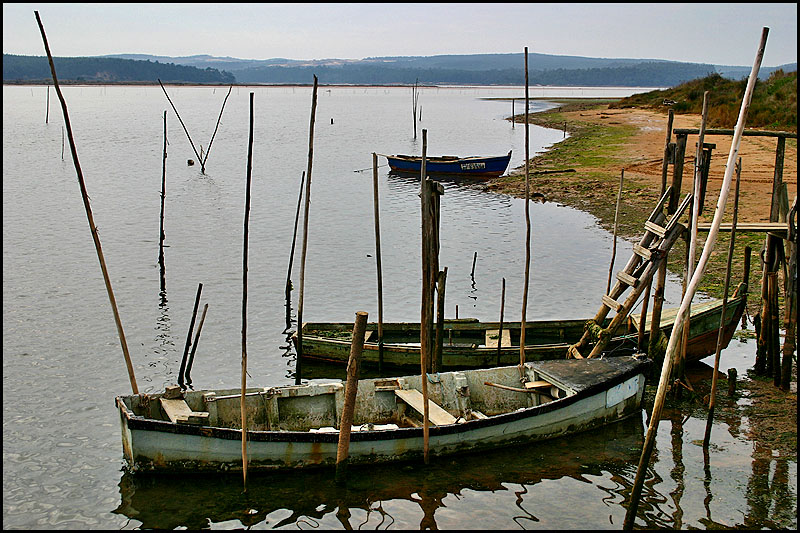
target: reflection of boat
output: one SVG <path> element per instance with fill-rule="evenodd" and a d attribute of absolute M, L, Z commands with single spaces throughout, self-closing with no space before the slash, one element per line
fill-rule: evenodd
<path fill-rule="evenodd" d="M 336 483 L 329 470 L 312 469 L 287 475 L 283 472 L 248 473 L 247 493 L 243 493 L 241 475 L 160 475 L 124 472 L 119 483 L 120 502 L 114 513 L 130 518 L 139 529 L 173 530 L 180 528 L 199 530 L 225 523 L 230 527 L 273 529 L 321 524 L 319 529 L 399 529 L 444 529 L 446 524 L 454 525 L 451 509 L 446 509 L 448 500 L 469 497 L 474 504 L 491 503 L 494 513 L 467 514 L 462 520 L 473 525 L 472 529 L 511 529 L 523 506 L 532 505 L 539 517 L 546 519 L 549 513 L 564 513 L 558 506 L 542 505 L 532 496 L 518 498 L 510 488 L 524 484 L 531 489 L 568 490 L 572 499 L 597 498 L 598 491 L 623 513 L 624 491 L 630 489 L 630 466 L 638 460 L 644 432 L 643 416 L 636 416 L 577 436 L 459 456 L 456 469 L 451 461 L 432 461 L 424 469 L 392 464 L 348 468 L 347 489 Z M 644 487 L 645 504 L 669 500 L 653 489 Z"/>
<path fill-rule="evenodd" d="M 431 374 L 428 387 L 430 416 L 429 453 L 434 456 L 494 448 L 518 442 L 528 443 L 591 429 L 630 416 L 640 410 L 649 361 L 628 357 L 528 362 L 522 370 L 516 366 Z M 118 396 L 124 454 L 132 470 L 171 470 L 204 471 L 233 470 L 242 468 L 241 445 L 240 390 L 189 391 L 180 399 L 166 399 L 163 394 Z M 344 385 L 339 382 L 249 389 L 246 396 L 248 424 L 248 470 L 334 465 L 337 456 L 338 426 L 344 402 Z M 349 453 L 350 464 L 400 461 L 421 458 L 423 450 L 421 376 L 361 380 L 358 385 Z"/>
<path fill-rule="evenodd" d="M 426 157 L 426 173 L 430 175 L 456 175 L 485 178 L 498 177 L 505 172 L 509 164 L 512 152 L 510 151 L 504 156 L 487 157 L 475 156 L 466 157 L 450 156 Z M 396 155 L 384 155 L 387 159 L 392 172 L 399 173 L 420 173 L 422 156 Z"/>
<path fill-rule="evenodd" d="M 442 347 L 442 369 L 486 368 L 491 366 L 510 365 L 519 361 L 519 344 L 520 322 L 503 323 L 501 340 L 500 322 L 481 322 L 476 319 L 445 320 Z M 531 361 L 564 358 L 570 345 L 582 337 L 588 319 L 578 320 L 536 321 L 526 323 L 526 360 Z M 302 330 L 302 358 L 346 364 L 350 353 L 353 323 L 304 323 Z M 418 368 L 420 363 L 419 342 L 420 334 L 419 323 L 383 323 L 383 364 L 390 367 Z M 722 307 L 721 299 L 692 305 L 687 361 L 699 360 L 715 352 Z M 607 353 L 613 355 L 630 354 L 636 349 L 639 317 L 630 317 L 628 323 L 621 326 L 607 348 Z M 744 311 L 746 300 L 746 286 L 740 285 L 736 293 L 727 303 L 723 347 L 727 346 Z M 367 329 L 361 362 L 366 367 L 374 367 L 378 365 L 380 348 L 377 323 L 369 323 Z M 661 318 L 661 330 L 669 336 L 678 309 L 664 309 Z M 298 341 L 296 332 L 293 337 L 296 346 Z M 500 359 L 498 363 L 498 341 Z"/>

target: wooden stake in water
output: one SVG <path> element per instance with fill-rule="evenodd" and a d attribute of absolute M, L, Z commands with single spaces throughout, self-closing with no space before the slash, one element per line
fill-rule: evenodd
<path fill-rule="evenodd" d="M 202 283 L 199 283 L 197 289 L 193 312 L 186 341 L 178 378 L 178 383 L 183 391 L 185 387 L 184 377 L 187 359 L 191 342 L 191 338 L 193 331 L 197 312 L 202 290 Z"/>
<path fill-rule="evenodd" d="M 185 372 L 185 380 L 187 385 L 192 389 L 191 371 L 201 332 L 207 312 L 208 304 L 206 303 L 204 307 L 198 327 L 191 350 Z"/>
<path fill-rule="evenodd" d="M 290 300 L 290 295 L 292 287 L 291 276 L 296 240 L 298 223 L 302 197 L 303 197 L 303 186 L 305 182 L 305 170 L 301 177 L 300 192 L 299 192 L 294 226 L 292 243 L 290 253 L 289 263 L 288 267 L 285 294 L 286 299 L 288 304 Z M 288 318 L 287 316 L 287 328 L 289 327 Z M 288 305 L 287 307 L 287 314 L 288 312 Z"/>
<path fill-rule="evenodd" d="M 380 231 L 379 201 L 378 186 L 378 175 L 377 154 L 373 152 L 373 177 L 374 219 L 376 246 L 377 289 L 378 307 L 378 341 L 379 345 L 378 358 L 378 370 L 380 375 L 383 375 L 383 350 L 384 346 L 383 337 L 383 307 L 382 284 L 381 248 Z"/>
<path fill-rule="evenodd" d="M 531 226 L 529 208 L 530 201 L 529 174 L 529 89 L 528 66 L 528 47 L 525 47 L 525 110 L 525 208 L 526 230 L 525 271 L 522 304 L 520 335 L 520 373 L 522 373 L 525 362 L 526 313 L 529 287 L 529 275 L 531 251 L 530 240 L 531 242 Z"/>
<path fill-rule="evenodd" d="M 422 146 L 421 179 L 421 217 L 422 237 L 421 241 L 422 271 L 422 288 L 420 330 L 420 348 L 421 384 L 423 399 L 423 448 L 425 465 L 429 463 L 429 414 L 427 380 L 431 344 L 432 294 L 433 282 L 431 278 L 431 248 L 433 216 L 431 212 L 431 182 L 426 178 L 427 129 L 422 129 L 423 142 Z"/>
<path fill-rule="evenodd" d="M 504 316 L 505 287 L 505 278 L 502 278 L 501 301 L 499 331 L 496 366 L 500 366 L 502 343 L 502 339 Z"/>
<path fill-rule="evenodd" d="M 306 177 L 305 204 L 302 254 L 301 263 L 300 286 L 298 309 L 297 349 L 296 372 L 295 382 L 299 385 L 301 382 L 301 375 L 302 337 L 305 273 L 306 258 L 307 252 L 310 197 L 311 187 L 315 114 L 316 110 L 318 81 L 316 75 L 314 75 L 312 95 L 312 102 L 309 132 L 309 144 Z"/>
<path fill-rule="evenodd" d="M 618 218 L 621 196 L 623 188 L 624 173 L 624 169 L 622 169 L 620 177 L 620 183 L 617 197 L 613 233 L 612 255 L 609 270 L 606 294 L 610 294 L 610 287 L 613 273 L 616 251 L 617 238 Z"/>
<path fill-rule="evenodd" d="M 112 308 L 133 394 L 139 394 L 127 344 L 105 261 L 89 201 L 89 199 L 77 153 L 66 103 L 59 86 L 53 60 L 50 51 L 45 32 L 37 10 L 35 14 L 47 55 L 56 93 L 60 101 L 73 160 L 91 233 L 94 241 L 96 251 L 104 279 L 110 303 Z"/>
<path fill-rule="evenodd" d="M 736 182 L 734 200 L 733 216 L 727 262 L 726 275 L 724 285 L 723 298 L 719 329 L 715 355 L 714 370 L 712 377 L 712 385 L 709 400 L 709 409 L 703 444 L 704 447 L 708 447 L 710 441 L 710 437 L 715 407 L 720 356 L 722 348 L 722 342 L 725 326 L 725 318 L 727 305 L 729 286 L 736 233 L 736 227 L 738 216 L 738 207 L 741 167 L 741 157 L 739 160 L 736 169 Z"/>
<path fill-rule="evenodd" d="M 249 231 L 250 194 L 251 186 L 252 168 L 254 105 L 254 93 L 250 92 L 250 111 L 248 152 L 246 180 L 246 194 L 244 220 L 243 271 L 242 316 L 242 349 L 241 372 L 241 397 L 240 402 L 241 416 L 242 450 L 243 483 L 246 491 L 248 457 L 247 452 L 247 431 L 246 402 L 247 354 L 246 346 L 247 316 L 248 247 Z"/>
<path fill-rule="evenodd" d="M 677 314 L 664 359 L 659 384 L 651 414 L 650 421 L 632 490 L 630 502 L 623 526 L 626 530 L 632 529 L 635 518 L 645 474 L 648 467 L 663 407 L 671 372 L 671 362 L 675 357 L 677 348 L 681 340 L 689 305 L 695 294 L 716 241 L 730 188 L 733 172 L 746 119 L 764 52 L 769 29 L 765 27 L 762 31 L 761 39 L 754 63 L 743 98 L 739 116 L 735 128 L 725 172 L 715 213 L 700 259 L 689 283 Z"/>
<path fill-rule="evenodd" d="M 164 242 L 165 238 L 164 225 L 165 199 L 165 186 L 166 170 L 167 148 L 167 111 L 164 111 L 163 121 L 164 123 L 163 148 L 162 163 L 162 179 L 161 196 L 160 219 L 159 246 L 159 254 L 158 261 L 160 268 L 160 288 L 163 296 L 165 289 L 165 274 L 164 251 Z"/>
<path fill-rule="evenodd" d="M 342 483 L 346 481 L 346 473 L 348 460 L 350 437 L 354 416 L 355 402 L 358 388 L 360 359 L 363 349 L 368 312 L 358 311 L 356 315 L 351 344 L 351 349 L 347 369 L 344 403 L 339 425 L 339 437 L 337 449 L 336 468 L 335 479 L 336 483 Z"/>

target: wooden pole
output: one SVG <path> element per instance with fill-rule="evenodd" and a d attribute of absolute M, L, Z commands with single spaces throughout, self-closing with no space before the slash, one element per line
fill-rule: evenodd
<path fill-rule="evenodd" d="M 437 299 L 436 310 L 437 312 L 435 346 L 435 355 L 433 359 L 432 372 L 434 373 L 442 371 L 442 357 L 444 338 L 445 292 L 447 273 L 447 266 L 443 270 L 438 272 L 437 281 Z"/>
<path fill-rule="evenodd" d="M 303 193 L 303 186 L 305 182 L 305 171 L 303 171 L 301 178 L 300 190 L 298 196 L 298 200 L 296 210 L 296 214 L 294 226 L 292 243 L 290 253 L 289 263 L 287 273 L 287 278 L 285 292 L 287 303 L 290 301 L 290 294 L 292 289 L 291 276 L 296 240 L 299 217 L 300 210 Z M 288 313 L 288 306 L 287 311 Z"/>
<path fill-rule="evenodd" d="M 528 47 L 524 47 L 525 69 L 525 181 L 525 207 L 526 229 L 525 272 L 522 302 L 520 337 L 520 365 L 519 370 L 522 375 L 525 360 L 526 314 L 529 285 L 529 275 L 531 251 L 530 243 L 531 237 L 531 226 L 529 208 L 529 163 L 529 86 L 528 63 Z"/>
<path fill-rule="evenodd" d="M 664 157 L 662 163 L 662 175 L 660 195 L 661 197 L 666 190 L 666 181 L 670 156 L 670 147 L 671 137 L 674 115 L 674 111 L 670 108 L 668 115 L 668 123 L 666 133 L 666 138 L 664 152 Z"/>
<path fill-rule="evenodd" d="M 47 87 L 46 112 L 46 124 L 50 123 L 49 122 L 49 107 L 50 95 L 49 97 L 50 91 L 50 86 L 48 83 Z"/>
<path fill-rule="evenodd" d="M 743 99 L 733 138 L 714 218 L 704 248 L 679 309 L 664 359 L 661 376 L 653 407 L 648 429 L 631 495 L 631 499 L 624 523 L 624 529 L 629 530 L 633 527 L 644 477 L 648 465 L 663 407 L 671 369 L 671 362 L 676 350 L 676 345 L 681 338 L 689 303 L 692 299 L 703 275 L 718 234 L 727 199 L 744 126 L 763 55 L 769 30 L 765 27 L 762 31 L 761 40 Z"/>
<path fill-rule="evenodd" d="M 241 397 L 240 401 L 242 434 L 242 450 L 243 484 L 246 491 L 248 457 L 247 452 L 247 427 L 246 404 L 247 359 L 246 340 L 247 326 L 248 250 L 249 230 L 250 194 L 252 178 L 253 127 L 254 117 L 254 93 L 250 92 L 250 110 L 249 133 L 246 186 L 246 194 L 244 220 L 243 271 L 242 316 L 242 351 L 241 374 Z"/>
<path fill-rule="evenodd" d="M 606 294 L 610 293 L 612 279 L 615 259 L 616 251 L 617 238 L 618 218 L 621 196 L 623 188 L 624 173 L 624 169 L 621 170 L 619 189 L 616 203 L 613 233 L 613 238 L 612 255 L 609 268 L 607 286 Z"/>
<path fill-rule="evenodd" d="M 353 332 L 350 355 L 348 360 L 344 403 L 339 425 L 339 437 L 337 451 L 335 482 L 339 484 L 346 482 L 346 473 L 348 461 L 349 447 L 351 430 L 354 418 L 354 411 L 359 379 L 359 363 L 363 348 L 368 313 L 360 310 L 356 315 Z"/>
<path fill-rule="evenodd" d="M 164 239 L 165 241 L 164 223 L 165 201 L 166 166 L 167 152 L 167 112 L 165 109 L 163 118 L 164 126 L 163 144 L 161 196 L 160 219 L 159 246 L 159 255 L 158 260 L 160 268 L 160 284 L 161 292 L 164 293 L 166 289 L 165 284 Z"/>
<path fill-rule="evenodd" d="M 496 366 L 500 366 L 502 343 L 502 339 L 504 316 L 505 287 L 505 278 L 502 278 L 501 301 L 498 344 L 497 351 L 497 357 Z"/>
<path fill-rule="evenodd" d="M 178 377 L 178 383 L 183 391 L 185 389 L 184 374 L 188 355 L 197 312 L 202 290 L 202 283 L 199 283 L 197 289 L 195 302 L 186 341 Z"/>
<path fill-rule="evenodd" d="M 471 272 L 471 277 L 473 280 L 474 282 L 474 276 L 475 268 L 477 257 L 477 251 L 475 251 L 473 257 L 472 267 Z"/>
<path fill-rule="evenodd" d="M 225 105 L 230 94 L 232 89 L 232 84 L 223 102 L 214 131 L 208 145 L 208 147 L 205 153 L 205 157 L 201 161 L 201 172 L 205 173 L 204 172 L 205 164 L 209 156 L 212 144 L 217 132 L 221 119 L 224 109 Z"/>
<path fill-rule="evenodd" d="M 301 267 L 301 274 L 298 310 L 298 334 L 296 372 L 296 376 L 295 380 L 298 385 L 301 383 L 301 376 L 302 338 L 303 316 L 305 273 L 306 260 L 308 240 L 308 233 L 311 179 L 313 156 L 313 150 L 314 128 L 317 99 L 318 80 L 315 74 L 313 78 L 312 102 L 309 132 L 309 144 L 306 177 L 305 205 Z"/>
<path fill-rule="evenodd" d="M 723 294 L 722 308 L 716 348 L 711 390 L 709 398 L 709 409 L 703 444 L 704 448 L 708 447 L 710 441 L 710 437 L 715 407 L 720 356 L 722 348 L 722 341 L 724 333 L 729 286 L 736 233 L 736 226 L 738 218 L 738 208 L 741 168 L 741 158 L 739 158 L 736 170 L 736 181 L 734 199 L 733 218 L 732 223 Z"/>
<path fill-rule="evenodd" d="M 427 380 L 428 368 L 430 356 L 430 335 L 429 324 L 431 320 L 431 296 L 432 284 L 430 268 L 431 258 L 431 249 L 430 242 L 432 238 L 431 232 L 432 224 L 432 214 L 430 210 L 431 183 L 426 176 L 427 130 L 423 128 L 422 133 L 421 194 L 422 240 L 421 244 L 422 264 L 422 288 L 420 330 L 421 382 L 423 401 L 423 447 L 425 464 L 429 464 L 429 414 Z"/>
<path fill-rule="evenodd" d="M 124 357 L 133 394 L 139 394 L 132 364 L 118 309 L 112 288 L 96 226 L 93 217 L 82 171 L 79 161 L 67 108 L 66 102 L 61 92 L 45 32 L 37 10 L 35 15 L 47 54 L 55 89 L 61 105 L 74 164 L 90 229 L 112 309 Z"/>
<path fill-rule="evenodd" d="M 797 251 L 796 236 L 797 197 L 796 195 L 787 217 L 787 243 L 788 251 L 787 268 L 784 283 L 785 292 L 784 301 L 784 315 L 785 337 L 782 353 L 783 357 L 781 368 L 781 390 L 790 391 L 792 358 L 796 348 L 797 318 L 797 288 L 796 284 L 797 278 Z"/>
<path fill-rule="evenodd" d="M 708 113 L 708 91 L 704 91 L 700 128 L 696 151 L 694 171 L 692 207 L 690 221 L 690 238 L 686 261 L 686 280 L 690 280 L 694 272 L 697 242 L 697 226 L 699 214 L 702 207 L 700 203 L 703 167 L 703 145 Z M 678 353 L 676 374 L 678 379 L 685 380 L 685 361 L 690 329 L 691 307 L 691 302 L 689 302 L 681 346 Z M 676 391 L 681 391 L 680 386 Z"/>
<path fill-rule="evenodd" d="M 208 304 L 206 303 L 204 307 L 195 337 L 191 350 L 185 372 L 185 380 L 187 385 L 192 389 L 191 371 L 200 335 L 208 309 Z"/>
<path fill-rule="evenodd" d="M 164 93 L 176 114 L 186 134 L 192 148 L 195 154 L 198 159 L 201 163 L 203 160 L 197 151 L 186 127 L 176 108 L 174 104 L 170 98 L 163 84 L 159 78 L 158 81 Z"/>
<path fill-rule="evenodd" d="M 378 342 L 379 346 L 378 355 L 378 370 L 380 375 L 383 375 L 383 350 L 384 346 L 383 337 L 383 306 L 382 283 L 381 247 L 380 236 L 380 222 L 378 174 L 377 154 L 373 152 L 373 178 L 374 218 L 376 249 L 377 288 L 378 308 Z"/>

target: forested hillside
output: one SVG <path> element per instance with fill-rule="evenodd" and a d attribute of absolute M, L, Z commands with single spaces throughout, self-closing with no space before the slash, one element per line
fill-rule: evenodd
<path fill-rule="evenodd" d="M 160 79 L 165 82 L 216 83 L 229 84 L 235 81 L 234 77 L 229 73 L 212 68 L 199 69 L 195 67 L 148 61 L 140 61 L 125 59 L 93 57 L 54 57 L 54 63 L 59 81 L 102 82 L 154 82 Z M 47 58 L 43 56 L 24 56 L 3 54 L 3 81 L 41 82 L 51 80 L 51 73 Z"/>

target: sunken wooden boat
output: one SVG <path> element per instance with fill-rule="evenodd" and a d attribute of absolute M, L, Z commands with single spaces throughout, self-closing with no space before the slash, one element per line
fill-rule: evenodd
<path fill-rule="evenodd" d="M 640 413 L 649 359 L 632 357 L 531 362 L 525 365 L 427 374 L 429 410 L 429 457 L 497 448 L 519 442 L 529 443 L 589 430 Z M 131 471 L 203 471 L 242 470 L 241 390 L 187 391 L 178 398 L 168 399 L 162 394 L 120 396 L 115 399 L 120 415 L 124 456 Z M 335 465 L 345 387 L 342 381 L 248 389 L 245 396 L 248 415 L 248 471 Z M 349 447 L 348 464 L 368 464 L 422 459 L 423 445 L 421 375 L 359 380 Z"/>
<path fill-rule="evenodd" d="M 512 152 L 510 150 L 507 155 L 490 157 L 474 156 L 466 157 L 450 156 L 426 157 L 426 174 L 431 175 L 443 175 L 482 178 L 498 177 L 505 172 L 509 164 Z M 406 155 L 385 155 L 392 172 L 403 174 L 414 173 L 419 175 L 421 170 L 422 157 Z"/>
<path fill-rule="evenodd" d="M 520 357 L 520 322 L 503 323 L 501 333 L 500 322 L 482 322 L 475 319 L 444 320 L 441 362 L 441 370 L 480 368 L 516 364 Z M 383 344 L 379 342 L 378 323 L 368 323 L 361 361 L 362 367 L 376 368 L 382 355 L 384 367 L 415 370 L 420 366 L 419 323 L 383 323 Z M 580 339 L 590 319 L 526 321 L 526 361 L 535 361 L 566 358 L 569 347 Z M 307 322 L 302 325 L 302 346 L 298 349 L 298 332 L 291 337 L 302 359 L 347 365 L 352 337 L 353 323 L 323 323 Z M 715 353 L 722 312 L 722 299 L 692 304 L 686 360 L 690 362 L 697 361 Z M 615 331 L 605 351 L 606 355 L 630 355 L 638 351 L 639 316 L 632 316 Z M 726 305 L 722 348 L 727 347 L 744 312 L 747 297 L 746 284 L 741 283 Z M 663 309 L 659 328 L 667 337 L 671 333 L 678 309 Z M 644 339 L 648 343 L 651 316 L 647 316 Z M 611 321 L 606 318 L 605 327 Z"/>

